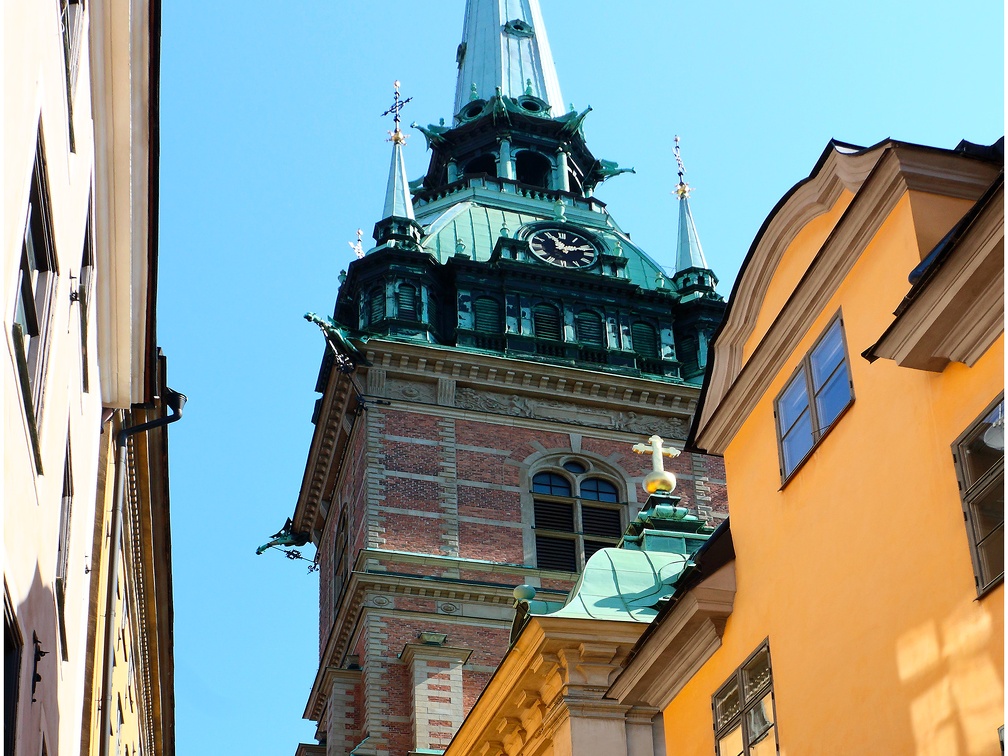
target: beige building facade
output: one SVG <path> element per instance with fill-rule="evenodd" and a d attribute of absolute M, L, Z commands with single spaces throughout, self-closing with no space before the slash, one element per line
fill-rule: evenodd
<path fill-rule="evenodd" d="M 157 235 L 157 85 L 160 36 L 160 5 L 144 1 L 24 3 L 6 0 L 2 6 L 3 175 L 0 284 L 3 324 L 0 393 L 3 405 L 2 480 L 5 643 L 4 754 L 111 753 L 172 753 L 172 739 L 159 734 L 171 720 L 170 589 L 168 538 L 167 435 L 163 428 L 121 437 L 119 429 L 170 416 L 165 404 L 164 363 L 155 346 Z M 112 676 L 105 673 L 107 595 L 115 596 L 113 649 L 117 659 Z M 121 686 L 123 716 L 100 704 L 114 681 Z M 117 466 L 126 484 L 116 496 Z M 117 539 L 117 501 L 124 515 Z M 110 571 L 110 554 L 121 566 Z"/>

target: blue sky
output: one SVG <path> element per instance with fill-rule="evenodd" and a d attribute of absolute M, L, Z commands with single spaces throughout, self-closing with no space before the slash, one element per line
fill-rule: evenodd
<path fill-rule="evenodd" d="M 391 125 L 377 116 L 389 106 L 395 78 L 412 101 L 403 113 L 404 123 L 450 121 L 464 0 L 316 3 L 211 3 L 177 0 L 163 6 L 161 117 L 161 209 L 158 333 L 169 360 L 169 383 L 189 396 L 184 422 L 172 426 L 170 452 L 174 574 L 177 749 L 179 754 L 293 754 L 298 740 L 313 742 L 313 724 L 300 720 L 318 662 L 317 577 L 278 553 L 254 554 L 294 509 L 308 448 L 322 336 L 301 317 L 308 310 L 329 314 L 357 227 L 369 238 L 382 207 L 391 145 L 384 141 Z M 661 264 L 673 264 L 675 223 L 673 136 L 679 133 L 701 242 L 725 296 L 762 221 L 780 197 L 808 173 L 831 137 L 867 146 L 888 137 L 951 148 L 962 138 L 989 144 L 1004 133 L 1003 5 L 998 2 L 853 2 L 690 3 L 541 0 L 564 97 L 579 109 L 592 105 L 584 130 L 593 153 L 638 170 L 605 183 L 597 192 L 623 228 Z M 428 159 L 421 134 L 414 132 L 405 152 L 410 178 L 422 176 Z"/>

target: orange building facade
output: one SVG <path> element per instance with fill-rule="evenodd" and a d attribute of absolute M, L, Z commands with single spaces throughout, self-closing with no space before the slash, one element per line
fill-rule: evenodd
<path fill-rule="evenodd" d="M 731 524 L 711 539 L 729 540 L 735 557 L 695 569 L 642 638 L 607 695 L 663 708 L 668 754 L 997 754 L 1003 722 L 1003 481 L 1004 251 L 1003 141 L 986 148 L 964 142 L 951 151 L 887 141 L 866 150 L 831 142 L 811 174 L 779 202 L 754 242 L 734 287 L 688 444 L 725 458 Z M 703 586 L 718 588 L 719 609 L 704 615 Z"/>

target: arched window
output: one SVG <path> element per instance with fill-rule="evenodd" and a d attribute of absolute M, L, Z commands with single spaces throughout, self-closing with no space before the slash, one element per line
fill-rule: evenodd
<path fill-rule="evenodd" d="M 533 323 L 534 333 L 537 338 L 558 341 L 562 340 L 562 330 L 559 310 L 550 304 L 540 303 L 533 308 Z"/>
<path fill-rule="evenodd" d="M 610 481 L 597 476 L 590 467 L 579 460 L 569 460 L 562 465 L 562 471 L 543 471 L 534 475 L 532 481 L 536 562 L 537 568 L 574 572 L 581 570 L 589 558 L 599 549 L 618 545 L 625 526 L 624 506 L 620 501 L 619 488 Z"/>
<path fill-rule="evenodd" d="M 413 285 L 407 284 L 400 284 L 396 292 L 397 318 L 405 320 L 417 320 L 417 290 Z"/>
<path fill-rule="evenodd" d="M 334 622 L 348 573 L 349 554 L 348 556 L 346 504 L 343 509 L 340 515 L 336 532 L 332 562 L 334 566 L 332 577 L 332 614 Z"/>
<path fill-rule="evenodd" d="M 648 323 L 637 321 L 632 326 L 631 333 L 634 351 L 642 357 L 649 359 L 657 359 L 659 356 L 659 352 L 657 336 L 655 329 Z"/>
<path fill-rule="evenodd" d="M 482 296 L 476 298 L 473 305 L 475 328 L 477 332 L 492 334 L 498 334 L 502 332 L 501 309 L 499 302 L 491 297 Z"/>
<path fill-rule="evenodd" d="M 552 171 L 552 166 L 548 158 L 538 153 L 528 150 L 523 150 L 517 154 L 515 162 L 516 175 L 518 182 L 545 189 L 549 187 L 549 178 Z"/>
<path fill-rule="evenodd" d="M 434 328 L 439 328 L 439 320 L 440 312 L 439 301 L 437 297 L 429 294 L 428 296 L 427 307 L 426 322 Z"/>
<path fill-rule="evenodd" d="M 385 318 L 385 295 L 383 287 L 377 286 L 371 289 L 368 300 L 369 310 L 369 324 L 374 324 Z"/>
<path fill-rule="evenodd" d="M 586 346 L 602 347 L 604 344 L 604 338 L 603 321 L 601 316 L 593 311 L 583 310 L 576 315 L 575 324 L 577 341 Z"/>
<path fill-rule="evenodd" d="M 490 154 L 486 154 L 475 158 L 467 163 L 463 172 L 465 176 L 470 176 L 487 175 L 492 177 L 497 175 L 497 168 L 495 155 Z"/>

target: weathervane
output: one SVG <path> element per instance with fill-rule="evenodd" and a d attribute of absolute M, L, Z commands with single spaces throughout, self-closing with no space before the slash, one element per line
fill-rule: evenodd
<path fill-rule="evenodd" d="M 347 242 L 359 260 L 365 256 L 362 242 L 363 230 L 359 228 L 356 233 L 357 234 L 357 238 L 356 242 Z"/>
<path fill-rule="evenodd" d="M 680 138 L 677 134 L 674 138 L 675 145 L 674 153 L 678 168 L 679 183 L 677 184 L 675 192 L 680 199 L 688 198 L 692 188 L 684 181 L 684 175 L 686 171 L 680 153 Z"/>
<path fill-rule="evenodd" d="M 394 83 L 394 104 L 380 116 L 382 117 L 392 114 L 394 119 L 394 132 L 389 132 L 391 141 L 400 145 L 405 144 L 406 137 L 402 133 L 400 129 L 400 113 L 402 109 L 412 98 L 401 99 L 400 90 L 400 81 L 396 80 Z"/>
<path fill-rule="evenodd" d="M 673 447 L 663 445 L 663 439 L 656 434 L 648 438 L 647 443 L 638 443 L 632 447 L 634 452 L 643 454 L 652 453 L 652 472 L 646 476 L 643 482 L 643 488 L 647 493 L 652 494 L 660 492 L 670 493 L 676 488 L 676 479 L 673 473 L 664 470 L 663 457 L 677 457 L 681 453 Z"/>

